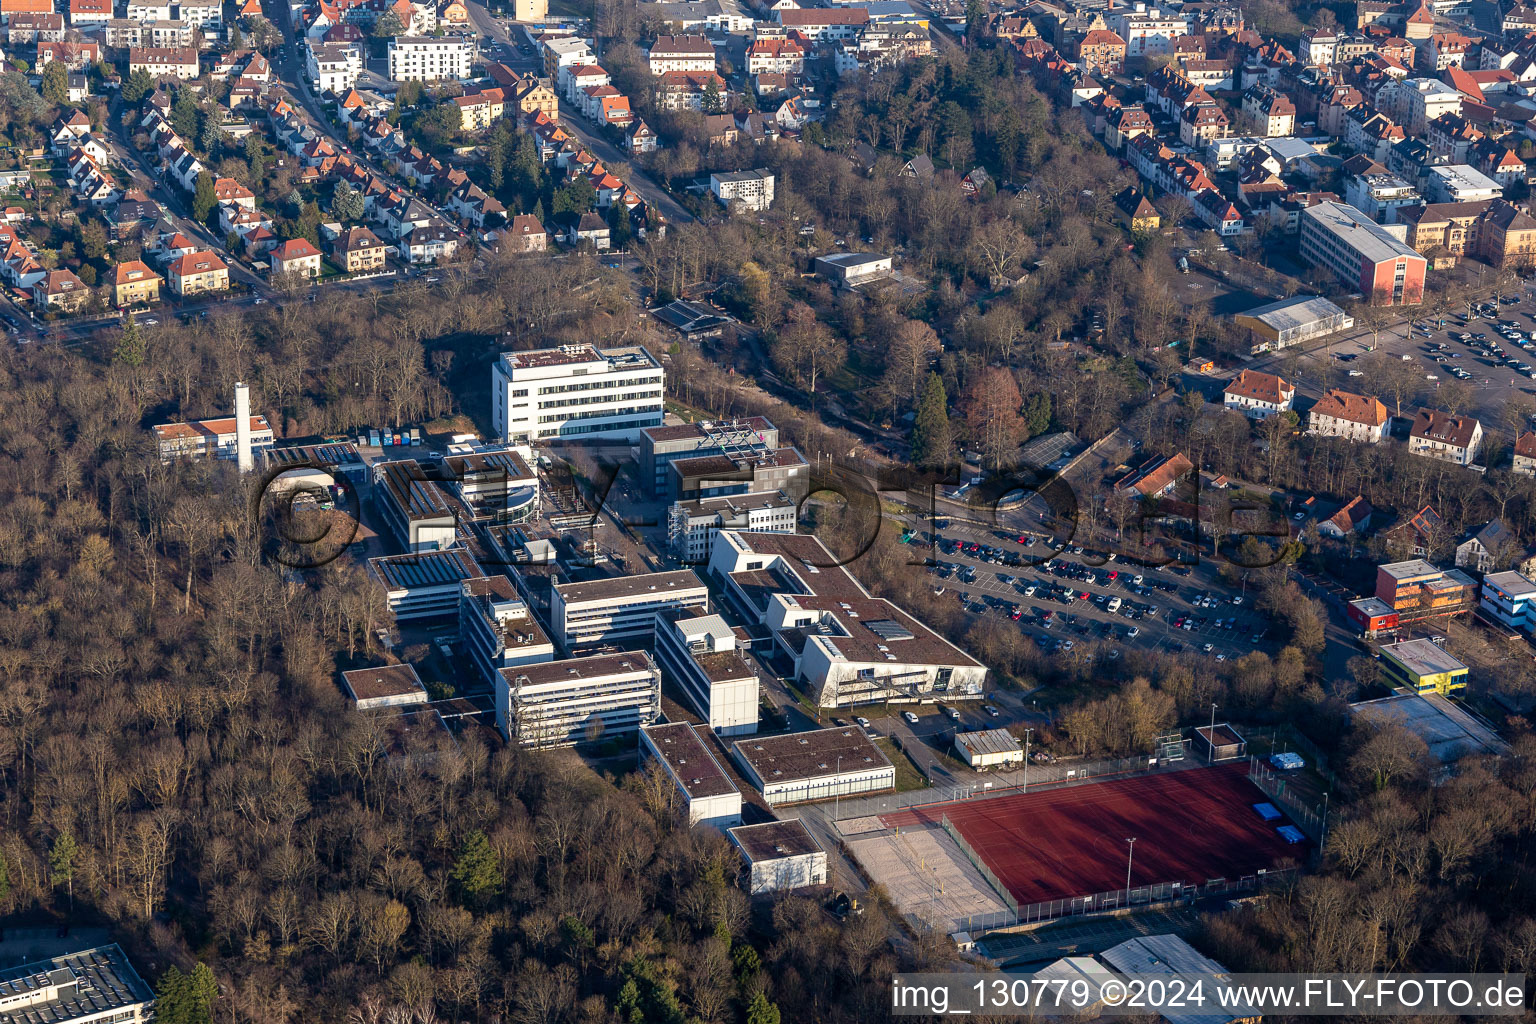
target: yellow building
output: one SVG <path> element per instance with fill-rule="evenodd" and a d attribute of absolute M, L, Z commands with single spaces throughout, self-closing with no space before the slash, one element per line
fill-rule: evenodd
<path fill-rule="evenodd" d="M 142 261 L 134 260 L 119 264 L 115 269 L 113 289 L 113 301 L 116 306 L 125 307 L 158 302 L 161 279 Z"/>
<path fill-rule="evenodd" d="M 1468 670 L 1466 666 L 1432 641 L 1425 639 L 1414 639 L 1380 647 L 1382 671 L 1388 682 L 1418 693 L 1434 692 L 1444 695 L 1465 687 Z"/>
<path fill-rule="evenodd" d="M 228 268 L 218 256 L 207 250 L 182 255 L 168 267 L 168 278 L 171 289 L 176 295 L 187 296 L 227 290 L 229 285 L 228 278 Z"/>

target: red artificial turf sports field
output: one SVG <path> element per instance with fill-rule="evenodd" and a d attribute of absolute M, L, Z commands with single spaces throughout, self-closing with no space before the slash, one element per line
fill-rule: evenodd
<path fill-rule="evenodd" d="M 1126 884 L 1127 838 L 1136 837 L 1132 886 L 1177 882 L 1198 885 L 1215 878 L 1237 879 L 1288 859 L 1303 859 L 1305 848 L 1286 844 L 1275 832 L 1276 823 L 1265 823 L 1251 805 L 1270 799 L 1246 779 L 1246 762 L 1176 771 L 1009 796 L 917 808 L 880 817 L 889 828 L 938 822 L 945 815 L 1021 905 L 1121 890 Z"/>

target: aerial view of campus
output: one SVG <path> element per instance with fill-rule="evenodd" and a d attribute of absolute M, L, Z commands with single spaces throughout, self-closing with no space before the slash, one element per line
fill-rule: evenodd
<path fill-rule="evenodd" d="M 1505 0 L 0 0 L 0 521 L 16 528 L 0 551 L 0 1024 L 862 1024 L 899 1018 L 1277 1024 L 1310 1016 L 1532 1020 L 1536 932 L 1536 7 Z"/>

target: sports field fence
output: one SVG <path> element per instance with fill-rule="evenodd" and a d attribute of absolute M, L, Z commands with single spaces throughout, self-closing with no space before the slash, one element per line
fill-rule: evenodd
<path fill-rule="evenodd" d="M 1312 840 L 1320 845 L 1326 840 L 1326 802 L 1322 807 L 1314 806 L 1284 771 L 1277 770 L 1267 760 L 1250 755 L 1249 779 Z"/>
<path fill-rule="evenodd" d="M 942 827 L 980 874 L 1012 914 L 1016 921 L 1019 916 L 1019 908 L 1015 898 L 1006 886 L 1000 881 L 987 863 L 974 849 L 949 819 L 947 815 L 942 815 L 940 821 Z"/>
<path fill-rule="evenodd" d="M 1194 760 L 1182 757 L 1182 750 L 1179 757 L 1143 755 L 1093 762 L 1058 762 L 1030 765 L 1027 770 L 1008 772 L 990 771 L 976 774 L 972 782 L 864 797 L 843 797 L 836 811 L 839 820 L 888 813 L 918 807 L 1021 794 L 1029 789 L 1084 783 L 1116 776 L 1131 776 L 1198 766 Z"/>

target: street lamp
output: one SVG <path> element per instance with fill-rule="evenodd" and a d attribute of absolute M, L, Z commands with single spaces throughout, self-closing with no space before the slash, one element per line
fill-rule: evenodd
<path fill-rule="evenodd" d="M 1212 710 L 1210 730 L 1208 734 L 1208 765 L 1212 764 L 1214 759 L 1214 723 L 1216 712 L 1218 706 L 1216 702 L 1211 703 Z"/>
<path fill-rule="evenodd" d="M 1025 755 L 1023 767 L 1023 775 L 1022 792 L 1027 793 L 1029 754 L 1030 741 L 1032 736 L 1032 728 L 1026 728 Z"/>
<path fill-rule="evenodd" d="M 839 816 L 840 800 L 839 777 L 840 779 L 840 764 L 841 758 L 839 755 L 836 760 L 836 770 L 833 782 L 834 786 L 834 825 Z"/>
<path fill-rule="evenodd" d="M 1138 837 L 1127 837 L 1128 849 L 1128 857 L 1126 882 L 1127 900 L 1127 906 L 1130 902 L 1130 897 L 1132 874 L 1132 870 L 1134 851 L 1134 844 Z"/>

